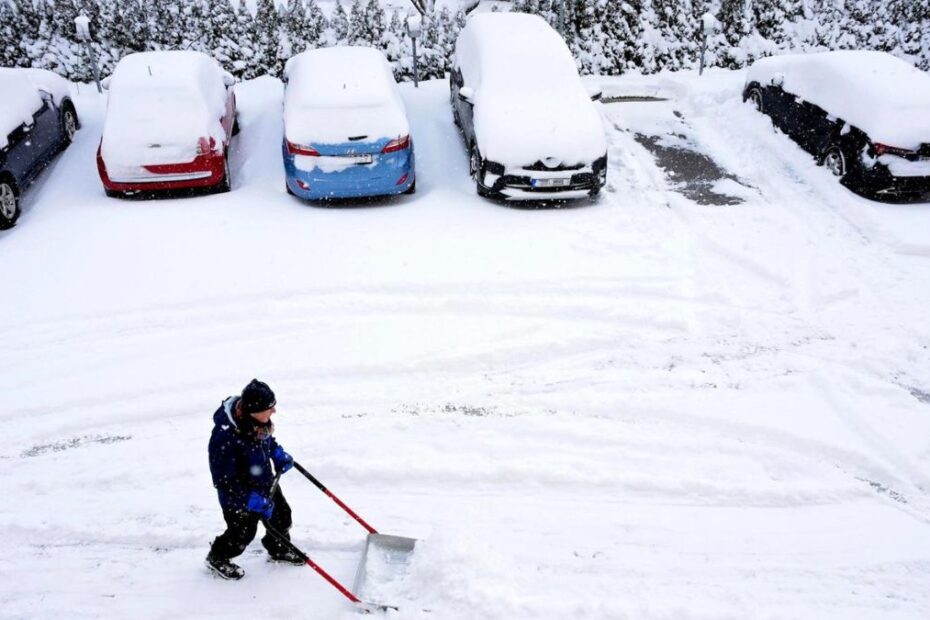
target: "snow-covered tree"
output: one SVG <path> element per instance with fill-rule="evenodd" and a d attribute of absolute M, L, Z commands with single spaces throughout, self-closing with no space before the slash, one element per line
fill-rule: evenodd
<path fill-rule="evenodd" d="M 337 0 L 333 13 L 330 19 L 330 25 L 333 37 L 335 43 L 348 41 L 349 32 L 349 19 L 343 6 L 341 0 Z"/>

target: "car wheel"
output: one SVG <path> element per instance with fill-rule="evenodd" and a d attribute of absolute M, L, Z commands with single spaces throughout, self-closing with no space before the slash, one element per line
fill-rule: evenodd
<path fill-rule="evenodd" d="M 121 198 L 125 196 L 122 192 L 114 190 L 105 189 L 105 193 L 107 197 L 114 198 Z"/>
<path fill-rule="evenodd" d="M 477 180 L 482 166 L 481 156 L 476 145 L 472 145 L 469 151 L 469 174 L 473 179 Z"/>
<path fill-rule="evenodd" d="M 764 113 L 763 101 L 762 92 L 758 89 L 752 89 L 746 99 L 754 106 L 757 111 Z"/>
<path fill-rule="evenodd" d="M 847 174 L 846 160 L 839 146 L 834 145 L 828 148 L 823 158 L 823 165 L 836 177 L 842 180 Z"/>
<path fill-rule="evenodd" d="M 285 187 L 287 194 L 292 196 L 296 196 L 296 195 L 292 190 L 289 184 L 285 181 Z"/>
<path fill-rule="evenodd" d="M 234 123 L 231 130 L 231 135 L 234 136 L 238 135 L 240 132 L 240 126 L 238 118 L 238 113 L 234 118 Z"/>
<path fill-rule="evenodd" d="M 63 121 L 64 143 L 65 147 L 72 142 L 77 130 L 77 119 L 75 111 L 69 106 L 63 110 Z"/>
<path fill-rule="evenodd" d="M 415 179 L 408 189 L 404 191 L 404 194 L 406 194 L 410 195 L 415 194 L 416 190 L 416 181 Z"/>
<path fill-rule="evenodd" d="M 20 214 L 19 198 L 12 184 L 6 181 L 0 181 L 0 229 L 9 229 L 14 225 Z"/>

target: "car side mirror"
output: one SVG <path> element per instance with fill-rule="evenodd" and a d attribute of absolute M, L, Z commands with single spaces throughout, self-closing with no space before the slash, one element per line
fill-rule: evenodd
<path fill-rule="evenodd" d="M 53 95 L 49 92 L 40 88 L 38 91 L 41 99 L 45 102 L 49 102 L 49 103 L 53 102 Z"/>
<path fill-rule="evenodd" d="M 223 71 L 223 82 L 226 87 L 233 86 L 236 82 L 235 77 L 227 71 Z"/>
<path fill-rule="evenodd" d="M 592 87 L 588 89 L 588 93 L 592 101 L 599 101 L 602 99 L 603 93 L 601 89 Z"/>
<path fill-rule="evenodd" d="M 282 75 L 281 78 L 282 83 L 287 84 L 289 80 L 287 75 L 286 73 Z"/>
<path fill-rule="evenodd" d="M 107 77 L 100 81 L 101 88 L 105 90 L 109 90 L 111 77 Z"/>
<path fill-rule="evenodd" d="M 770 81 L 771 85 L 778 87 L 782 87 L 784 82 L 784 74 L 780 73 L 775 73 Z"/>
<path fill-rule="evenodd" d="M 474 97 L 475 93 L 473 88 L 466 86 L 462 86 L 459 90 L 458 94 L 459 98 L 468 103 L 472 105 L 474 104 Z"/>

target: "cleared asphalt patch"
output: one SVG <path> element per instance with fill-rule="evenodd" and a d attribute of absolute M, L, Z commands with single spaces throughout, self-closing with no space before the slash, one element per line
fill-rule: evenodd
<path fill-rule="evenodd" d="M 729 173 L 707 155 L 686 147 L 680 136 L 653 136 L 636 133 L 633 137 L 655 157 L 657 165 L 664 169 L 666 175 L 672 184 L 672 189 L 701 205 L 724 206 L 736 205 L 745 202 L 742 198 L 717 191 L 720 181 L 728 180 L 743 185 L 737 177 Z M 667 137 L 672 137 L 678 144 L 669 144 Z"/>

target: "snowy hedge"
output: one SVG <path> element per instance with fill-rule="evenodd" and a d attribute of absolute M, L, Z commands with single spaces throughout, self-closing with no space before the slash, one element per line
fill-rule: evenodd
<path fill-rule="evenodd" d="M 74 19 L 81 11 L 91 18 L 95 48 L 106 75 L 127 52 L 160 49 L 192 49 L 210 53 L 238 77 L 249 78 L 268 73 L 279 76 L 285 59 L 308 48 L 347 43 L 377 46 L 385 51 L 399 80 L 412 78 L 411 43 L 405 33 L 404 14 L 386 14 L 379 0 L 354 0 L 337 3 L 328 18 L 315 0 L 256 0 L 254 15 L 245 1 L 236 4 L 222 0 L 0 0 L 0 65 L 46 68 L 76 80 L 91 80 L 90 69 L 74 31 Z M 930 70 L 930 0 L 564 0 L 514 0 L 513 9 L 542 15 L 565 36 L 583 73 L 617 74 L 632 70 L 647 72 L 696 66 L 700 48 L 700 15 L 709 10 L 721 21 L 721 29 L 708 41 L 709 64 L 738 68 L 759 57 L 786 51 L 834 49 L 871 49 L 891 52 Z M 465 23 L 465 14 L 443 7 L 427 15 L 418 45 L 421 78 L 441 77 L 447 71 L 457 33 Z"/>

